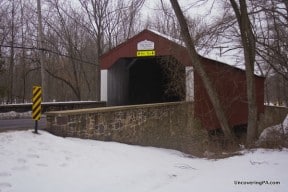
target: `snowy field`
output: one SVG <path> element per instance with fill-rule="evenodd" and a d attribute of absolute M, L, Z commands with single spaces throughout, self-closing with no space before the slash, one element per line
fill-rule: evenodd
<path fill-rule="evenodd" d="M 30 131 L 0 132 L 0 192 L 92 192 L 189 192 L 208 192 L 212 191 L 231 192 L 288 192 L 288 148 L 281 151 L 260 149 L 253 151 L 242 151 L 243 155 L 219 160 L 210 160 L 190 157 L 177 151 L 148 147 L 133 146 L 111 142 L 105 142 L 57 137 L 43 131 L 37 136 Z"/>

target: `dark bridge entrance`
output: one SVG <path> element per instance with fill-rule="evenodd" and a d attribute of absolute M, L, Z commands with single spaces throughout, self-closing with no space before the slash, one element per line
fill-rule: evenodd
<path fill-rule="evenodd" d="M 154 57 L 120 58 L 108 71 L 108 105 L 124 105 L 137 104 L 156 103 L 178 101 L 183 100 L 185 93 L 185 79 L 181 78 L 177 78 L 177 76 L 181 77 L 185 77 L 185 67 L 177 62 L 175 58 L 168 57 Z M 177 64 L 176 70 L 174 68 Z"/>

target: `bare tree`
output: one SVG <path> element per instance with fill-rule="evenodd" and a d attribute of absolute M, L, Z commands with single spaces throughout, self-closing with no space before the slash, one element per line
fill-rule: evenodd
<path fill-rule="evenodd" d="M 14 82 L 13 84 L 14 78 L 14 68 L 15 62 L 14 57 L 15 57 L 14 53 L 15 35 L 15 13 L 15 4 L 14 0 L 12 1 L 11 14 L 10 27 L 11 31 L 11 35 L 10 46 L 11 46 L 10 51 L 9 68 L 9 79 L 8 84 L 9 82 L 8 91 L 8 102 L 12 103 L 13 97 L 13 90 Z"/>
<path fill-rule="evenodd" d="M 32 89 L 33 80 L 35 83 L 36 81 L 37 74 L 33 74 L 33 79 L 32 76 L 28 82 L 27 73 L 35 62 L 34 51 L 33 47 L 36 46 L 36 42 L 34 36 L 35 31 L 32 26 L 34 15 L 34 9 L 32 12 L 31 10 L 33 6 L 31 6 L 30 1 L 14 0 L 12 1 L 1 1 L 1 7 L 0 11 L 1 17 L 0 33 L 1 41 L 0 40 L 2 62 L 3 64 L 3 70 L 1 76 L 0 86 L 3 94 L 2 99 L 4 101 L 17 101 L 21 100 L 30 99 L 30 94 L 23 93 L 23 90 L 28 89 Z M 29 60 L 29 65 L 24 64 Z"/>
<path fill-rule="evenodd" d="M 143 0 L 131 1 L 126 1 L 120 0 L 116 1 L 102 0 L 79 0 L 84 12 L 88 18 L 88 22 L 84 24 L 84 26 L 90 34 L 94 41 L 96 46 L 95 52 L 96 58 L 94 68 L 95 66 L 95 75 L 96 99 L 100 101 L 100 81 L 101 77 L 99 60 L 100 56 L 105 50 L 104 41 L 108 40 L 109 49 L 111 46 L 112 33 L 116 39 L 121 30 L 125 32 L 124 39 L 133 34 L 131 32 L 132 27 L 135 22 L 135 16 L 138 10 L 142 5 L 144 1 Z M 121 23 L 117 18 L 121 18 L 122 24 L 124 20 L 128 21 L 128 25 L 125 25 L 125 28 L 118 27 Z M 106 40 L 105 35 L 106 31 L 109 34 Z M 115 34 L 113 30 L 118 28 Z M 127 13 L 126 10 L 130 10 Z M 119 42 L 119 40 L 116 41 Z"/>
<path fill-rule="evenodd" d="M 250 145 L 256 140 L 257 136 L 257 118 L 258 118 L 255 87 L 254 71 L 255 65 L 255 57 L 256 53 L 255 50 L 256 44 L 255 37 L 253 32 L 252 27 L 248 14 L 248 10 L 246 0 L 239 0 L 239 4 L 234 0 L 229 0 L 232 6 L 236 16 L 240 31 L 242 44 L 244 50 L 245 66 L 246 72 L 245 70 L 246 78 L 247 93 L 248 105 L 248 120 L 247 133 L 246 144 Z"/>
<path fill-rule="evenodd" d="M 154 10 L 155 14 L 154 13 L 150 16 L 148 22 L 147 20 L 147 25 L 150 29 L 154 29 L 163 34 L 173 38 L 179 42 L 177 43 L 184 45 L 182 41 L 182 38 L 180 32 L 180 27 L 178 22 L 174 15 L 173 11 L 169 5 L 162 1 L 158 4 L 156 9 Z M 197 51 L 207 49 L 212 46 L 210 35 L 214 33 L 210 32 L 212 28 L 201 18 L 199 17 L 193 18 L 188 15 L 186 15 L 186 22 L 189 29 L 191 29 L 189 32 L 194 41 L 195 47 Z M 189 10 L 188 8 L 186 11 Z"/>
<path fill-rule="evenodd" d="M 269 103 L 270 99 L 269 95 L 273 95 L 276 93 L 271 90 L 270 80 L 276 79 L 269 76 L 277 75 L 274 73 L 277 73 L 287 80 L 287 50 L 287 32 L 288 20 L 287 16 L 288 10 L 287 11 L 286 1 L 280 0 L 269 0 L 265 1 L 257 0 L 247 1 L 247 11 L 254 36 L 255 45 L 255 70 L 263 76 L 266 77 L 265 86 L 266 101 Z M 218 29 L 224 29 L 222 32 L 218 30 L 219 31 L 215 39 L 219 40 L 218 44 L 225 44 L 229 47 L 222 53 L 229 54 L 230 50 L 239 50 L 239 54 L 233 54 L 244 57 L 243 46 L 241 34 L 238 22 L 235 13 L 230 11 L 232 5 L 227 3 L 224 4 L 225 12 L 223 19 L 219 20 Z"/>
<path fill-rule="evenodd" d="M 204 86 L 206 89 L 213 106 L 222 129 L 225 136 L 228 140 L 234 140 L 234 137 L 231 131 L 227 118 L 223 109 L 218 95 L 209 78 L 209 77 L 201 64 L 198 54 L 197 54 L 193 40 L 190 35 L 190 34 L 186 21 L 185 17 L 178 3 L 178 1 L 173 0 L 169 0 L 173 8 L 181 28 L 181 33 L 184 40 L 191 60 L 196 71 L 202 79 Z"/>
<path fill-rule="evenodd" d="M 46 67 L 44 61 L 44 40 L 43 42 L 44 36 L 43 32 L 42 19 L 41 2 L 41 0 L 37 0 L 37 7 L 38 25 L 38 44 L 39 54 L 41 69 L 41 78 L 42 94 L 43 102 L 48 101 L 48 83 L 46 75 Z"/>
<path fill-rule="evenodd" d="M 107 13 L 107 20 L 110 21 L 106 28 L 104 36 L 105 42 L 104 52 L 109 50 L 131 37 L 137 33 L 141 27 L 140 19 L 138 18 L 141 18 L 140 11 L 139 11 L 141 8 L 144 2 L 144 0 L 129 1 L 122 1 L 118 0 L 120 1 L 115 1 L 115 5 L 111 6 L 110 7 L 111 11 Z"/>
<path fill-rule="evenodd" d="M 37 48 L 37 28 L 39 26 L 37 20 L 37 5 L 31 0 L 12 0 L 14 1 L 5 0 L 0 2 L 0 38 L 1 46 L 0 50 L 1 60 L 0 66 L 2 74 L 0 84 L 1 98 L 7 100 L 8 94 L 10 99 L 21 98 L 23 101 L 31 97 L 30 91 L 32 84 L 40 84 L 40 77 L 41 63 L 46 63 L 45 72 L 50 74 L 44 81 L 50 85 L 44 90 L 49 89 L 49 99 L 71 100 L 72 99 L 96 99 L 95 88 L 99 89 L 97 99 L 100 100 L 100 75 L 99 56 L 104 52 L 109 50 L 133 35 L 139 30 L 139 20 L 136 19 L 144 0 L 131 1 L 83 0 L 80 1 L 80 6 L 67 1 L 55 0 L 43 0 L 42 18 L 43 24 L 43 38 L 41 42 L 43 46 Z M 58 85 L 64 88 L 60 91 L 55 91 Z M 44 53 L 44 58 L 39 57 L 39 52 Z M 13 3 L 16 11 L 12 12 Z M 96 77 L 98 86 L 95 85 Z M 12 17 L 14 12 L 14 24 Z M 14 28 L 10 27 L 13 23 Z"/>
<path fill-rule="evenodd" d="M 288 64 L 287 66 L 288 60 L 287 54 L 288 52 L 287 48 L 288 40 L 287 42 L 288 22 L 288 11 L 287 2 L 282 0 L 276 0 L 272 1 L 259 1 L 253 2 L 258 8 L 257 12 L 253 13 L 257 20 L 258 24 L 256 32 L 257 32 L 257 49 L 256 49 L 258 57 L 268 64 L 268 66 L 276 72 L 283 76 L 288 81 L 288 73 L 287 75 Z"/>
<path fill-rule="evenodd" d="M 89 68 L 93 63 L 93 58 L 87 56 L 88 49 L 86 48 L 93 49 L 93 47 L 89 47 L 91 39 L 88 38 L 86 32 L 79 23 L 84 22 L 83 17 L 77 17 L 78 21 L 76 22 L 70 17 L 76 18 L 74 10 L 66 4 L 62 4 L 57 0 L 47 2 L 50 8 L 51 17 L 45 19 L 48 29 L 45 39 L 46 45 L 49 50 L 53 50 L 56 54 L 52 54 L 46 53 L 47 57 L 47 62 L 49 66 L 46 70 L 52 79 L 51 78 L 52 87 L 57 87 L 57 81 L 64 83 L 75 95 L 70 95 L 71 99 L 75 99 L 79 100 L 86 99 L 93 99 L 91 95 L 92 90 L 90 78 L 92 77 L 93 73 Z M 53 98 L 59 98 L 55 91 Z M 64 54 L 67 57 L 63 57 Z M 66 97 L 68 97 L 65 93 Z"/>
<path fill-rule="evenodd" d="M 256 1 L 249 1 L 253 8 L 250 12 L 250 17 L 253 23 L 253 29 L 256 35 L 256 64 L 260 70 L 262 75 L 266 77 L 265 86 L 265 94 L 266 98 L 265 99 L 267 103 L 273 102 L 274 103 L 281 103 L 285 102 L 286 98 L 283 94 L 287 92 L 286 86 L 288 79 L 287 68 L 288 70 L 288 56 L 287 58 L 288 51 L 287 47 L 288 41 L 287 42 L 288 22 L 288 16 L 287 2 L 282 0 L 269 0 L 265 1 L 255 0 Z"/>

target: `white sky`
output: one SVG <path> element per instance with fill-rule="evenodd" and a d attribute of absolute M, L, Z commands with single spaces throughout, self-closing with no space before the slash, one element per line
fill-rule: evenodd
<path fill-rule="evenodd" d="M 221 14 L 221 6 L 218 0 L 218 2 L 213 0 L 194 0 L 190 1 L 186 0 L 178 0 L 179 3 L 183 11 L 188 13 L 192 18 L 195 18 L 199 17 L 204 18 L 207 22 L 212 21 L 214 17 L 222 15 Z M 154 1 L 156 0 L 146 0 L 144 4 L 142 9 L 142 13 L 144 16 L 144 18 L 148 16 L 155 11 L 158 9 L 161 2 L 160 0 Z M 170 1 L 168 0 L 163 0 L 164 4 L 170 5 Z"/>
<path fill-rule="evenodd" d="M 208 24 L 212 24 L 217 18 L 223 16 L 221 1 L 217 0 L 190 0 L 192 1 L 184 0 L 178 0 L 179 3 L 183 11 L 192 18 L 201 18 L 204 22 Z M 244 68 L 244 66 L 241 58 L 239 60 L 239 54 L 242 58 L 242 53 L 239 53 L 239 50 L 231 51 L 225 54 L 220 54 L 220 48 L 215 48 L 207 52 L 207 49 L 202 50 L 198 50 L 201 55 L 205 57 L 232 65 L 239 68 Z M 153 18 L 153 14 L 157 14 L 157 10 L 162 11 L 159 7 L 161 7 L 161 1 L 150 0 L 146 0 L 143 6 L 142 10 L 143 18 L 141 19 L 144 23 L 148 17 Z M 163 0 L 164 4 L 170 5 L 170 0 Z M 222 45 L 221 42 L 218 42 L 220 47 Z M 226 44 L 225 46 L 229 48 L 230 45 Z M 226 48 L 221 51 L 225 51 Z"/>

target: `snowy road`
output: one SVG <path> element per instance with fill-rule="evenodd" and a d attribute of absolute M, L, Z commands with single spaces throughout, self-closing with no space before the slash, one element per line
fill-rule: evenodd
<path fill-rule="evenodd" d="M 33 119 L 29 118 L 30 119 L 16 119 L 0 120 L 0 132 L 4 130 L 25 129 L 34 129 L 35 121 Z M 38 123 L 38 128 L 40 129 L 44 129 L 46 126 L 46 118 L 41 118 L 41 119 Z"/>

